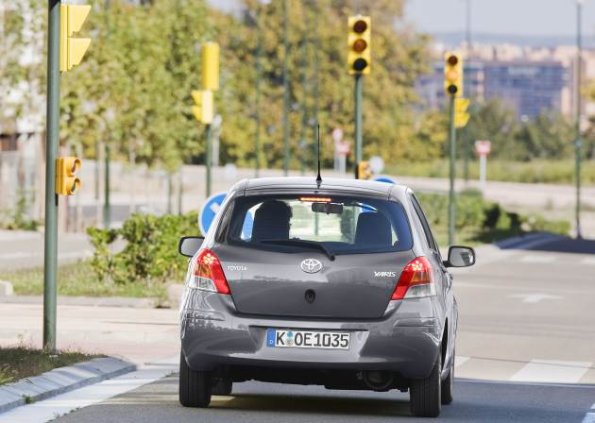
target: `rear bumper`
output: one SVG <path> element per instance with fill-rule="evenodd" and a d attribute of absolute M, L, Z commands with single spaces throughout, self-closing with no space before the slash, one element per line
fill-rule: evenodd
<path fill-rule="evenodd" d="M 277 368 L 302 368 L 326 370 L 336 369 L 359 370 L 380 370 L 397 372 L 405 378 L 423 378 L 428 376 L 437 357 L 442 333 L 443 320 L 433 314 L 432 298 L 428 298 L 391 302 L 384 316 L 380 319 L 372 321 L 337 321 L 302 319 L 275 319 L 236 315 L 231 297 L 191 290 L 187 292 L 181 315 L 181 331 L 182 349 L 190 367 L 196 370 L 213 370 L 220 366 L 232 365 Z M 330 350 L 283 348 L 271 348 L 266 345 L 266 332 L 267 328 L 342 331 L 351 332 L 351 345 L 349 350 Z"/>

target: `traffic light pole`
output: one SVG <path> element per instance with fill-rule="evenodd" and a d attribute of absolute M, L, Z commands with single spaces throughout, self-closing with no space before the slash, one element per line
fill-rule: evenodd
<path fill-rule="evenodd" d="M 284 35 L 284 51 L 283 74 L 283 130 L 284 152 L 284 158 L 283 163 L 284 175 L 287 176 L 289 169 L 289 157 L 290 153 L 289 144 L 289 124 L 288 120 L 289 106 L 289 83 L 288 68 L 289 50 L 288 27 L 288 0 L 283 0 L 283 5 L 284 27 L 283 31 Z"/>
<path fill-rule="evenodd" d="M 449 191 L 448 214 L 448 241 L 449 245 L 453 245 L 455 242 L 455 223 L 456 203 L 454 186 L 455 180 L 456 148 L 456 138 L 455 115 L 455 95 L 450 95 L 449 116 L 449 148 L 450 152 L 449 157 L 449 163 L 450 167 L 449 172 Z"/>
<path fill-rule="evenodd" d="M 582 71 L 582 0 L 577 0 L 577 66 L 576 75 L 577 79 L 576 104 L 576 129 L 575 152 L 575 172 L 576 194 L 575 216 L 576 236 L 578 239 L 582 238 L 581 223 L 581 152 L 582 148 L 581 129 L 581 105 Z"/>
<path fill-rule="evenodd" d="M 48 47 L 47 82 L 46 167 L 45 202 L 44 270 L 44 299 L 43 322 L 43 348 L 50 353 L 56 353 L 56 312 L 57 292 L 56 281 L 57 259 L 57 224 L 58 196 L 55 191 L 56 160 L 59 142 L 60 76 L 59 66 L 60 58 L 60 0 L 50 0 L 48 4 Z"/>
<path fill-rule="evenodd" d="M 105 179 L 104 184 L 104 228 L 109 229 L 111 225 L 111 214 L 110 191 L 110 161 L 111 149 L 108 140 L 105 144 L 105 159 L 104 165 L 105 169 L 104 176 Z"/>
<path fill-rule="evenodd" d="M 355 110 L 355 155 L 356 167 L 362 160 L 362 145 L 363 143 L 362 134 L 362 84 L 363 82 L 361 73 L 360 74 L 355 75 L 355 90 L 354 94 Z"/>
<path fill-rule="evenodd" d="M 206 196 L 207 198 L 211 196 L 212 173 L 211 171 L 212 161 L 211 132 L 212 134 L 211 124 L 206 124 L 206 150 L 205 154 L 206 174 Z"/>

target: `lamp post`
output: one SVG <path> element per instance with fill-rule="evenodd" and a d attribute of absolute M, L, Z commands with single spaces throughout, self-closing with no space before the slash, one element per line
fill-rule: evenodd
<path fill-rule="evenodd" d="M 289 57 L 288 20 L 288 6 L 289 8 L 288 0 L 283 0 L 283 26 L 284 48 L 283 77 L 283 130 L 284 152 L 283 168 L 285 177 L 288 175 L 290 154 L 289 143 L 289 97 L 289 88 L 288 61 Z"/>
<path fill-rule="evenodd" d="M 255 59 L 256 63 L 255 100 L 255 151 L 255 161 L 254 165 L 255 169 L 255 177 L 259 177 L 260 167 L 260 126 L 261 122 L 260 111 L 260 99 L 261 91 L 262 71 L 263 39 L 263 31 L 264 27 L 261 22 L 262 16 L 262 8 L 258 8 L 260 9 L 252 16 L 255 22 L 257 34 L 257 45 Z M 262 7 L 267 6 L 270 2 L 270 0 L 260 0 L 259 2 Z"/>
<path fill-rule="evenodd" d="M 582 104 L 581 100 L 582 94 L 581 90 L 582 86 L 582 9 L 584 0 L 577 0 L 577 40 L 576 38 L 577 50 L 576 79 L 576 128 L 575 151 L 575 172 L 576 194 L 575 222 L 576 228 L 576 236 L 578 239 L 582 238 L 580 215 L 581 209 L 581 155 L 582 151 L 581 126 L 581 122 Z"/>
<path fill-rule="evenodd" d="M 104 189 L 104 208 L 103 212 L 104 224 L 104 229 L 109 229 L 111 224 L 111 213 L 110 190 L 110 169 L 111 151 L 110 144 L 111 140 L 108 138 L 105 143 L 105 150 Z M 115 119 L 115 111 L 111 108 L 105 111 L 105 125 L 107 137 L 112 129 L 112 125 Z"/>

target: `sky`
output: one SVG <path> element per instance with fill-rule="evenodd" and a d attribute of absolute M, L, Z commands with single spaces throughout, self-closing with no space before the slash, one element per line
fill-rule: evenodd
<path fill-rule="evenodd" d="M 572 35 L 576 34 L 576 0 L 471 0 L 472 22 L 471 27 L 473 32 L 520 35 L 525 36 L 549 36 Z M 407 0 L 405 12 L 407 20 L 415 24 L 420 30 L 432 34 L 436 33 L 465 31 L 466 23 L 466 0 Z M 584 0 L 583 11 L 583 30 L 585 35 L 595 35 L 595 0 Z"/>

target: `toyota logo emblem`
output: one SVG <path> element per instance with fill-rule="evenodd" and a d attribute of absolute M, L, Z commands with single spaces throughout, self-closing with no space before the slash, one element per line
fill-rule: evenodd
<path fill-rule="evenodd" d="M 321 262 L 319 260 L 311 258 L 310 258 L 303 260 L 300 265 L 301 269 L 305 272 L 310 274 L 319 272 L 322 268 L 323 266 Z"/>

